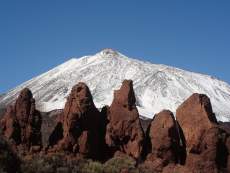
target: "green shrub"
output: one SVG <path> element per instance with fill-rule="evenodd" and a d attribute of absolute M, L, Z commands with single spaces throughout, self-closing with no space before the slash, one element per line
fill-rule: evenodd
<path fill-rule="evenodd" d="M 92 161 L 88 161 L 90 162 L 84 164 L 81 171 L 79 172 L 86 173 L 103 173 L 103 167 L 101 163 Z"/>
<path fill-rule="evenodd" d="M 105 163 L 103 167 L 104 167 L 104 173 L 120 173 L 122 169 L 134 170 L 135 168 L 135 162 L 136 164 L 135 160 L 130 157 L 126 156 L 122 157 L 115 157 L 109 160 Z"/>
<path fill-rule="evenodd" d="M 129 173 L 139 173 L 137 168 L 135 166 L 135 160 L 130 157 L 126 156 L 123 156 L 115 157 L 109 160 L 103 164 L 99 162 L 85 159 L 81 158 L 72 158 L 66 155 L 59 154 L 55 154 L 51 156 L 43 155 L 36 155 L 29 157 L 23 159 L 21 166 L 22 173 L 119 173 L 122 171 L 121 170 L 125 169 L 129 171 Z"/>
<path fill-rule="evenodd" d="M 21 163 L 21 167 L 22 173 L 55 173 L 61 169 L 59 169 L 60 167 L 62 168 L 66 166 L 67 165 L 65 160 L 63 156 L 62 158 L 62 155 L 54 155 L 50 157 L 44 156 L 45 155 L 41 156 L 39 155 L 37 156 L 32 156 L 32 158 L 26 159 L 24 159 L 22 165 Z M 66 173 L 68 173 L 67 171 Z"/>
<path fill-rule="evenodd" d="M 23 161 L 23 163 L 21 165 L 21 169 L 22 173 L 55 173 L 55 171 L 52 165 L 48 162 L 47 162 L 45 158 L 38 157 L 36 158 L 36 157 L 30 160 Z"/>

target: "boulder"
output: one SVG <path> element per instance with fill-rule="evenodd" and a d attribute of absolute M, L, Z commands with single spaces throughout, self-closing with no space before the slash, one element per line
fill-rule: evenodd
<path fill-rule="evenodd" d="M 180 160 L 185 157 L 182 157 L 182 154 L 185 149 L 185 147 L 182 142 L 180 136 L 180 131 L 178 127 L 172 112 L 168 110 L 164 110 L 159 113 L 155 115 L 153 120 L 150 125 L 147 136 L 148 136 L 151 142 L 151 152 L 150 154 L 152 158 L 161 158 L 165 165 L 171 162 L 174 163 L 179 163 L 184 162 Z"/>
<path fill-rule="evenodd" d="M 187 156 L 185 165 L 186 169 L 191 170 L 196 173 L 203 173 L 210 172 L 208 173 L 228 172 L 230 171 L 229 166 L 229 157 L 230 147 L 228 142 L 230 139 L 229 127 L 228 129 L 225 125 L 218 124 L 214 113 L 213 113 L 211 104 L 209 99 L 206 95 L 198 94 L 193 94 L 190 98 L 183 103 L 177 110 L 177 119 L 183 131 L 185 137 L 187 150 Z"/>
<path fill-rule="evenodd" d="M 163 171 L 164 167 L 166 167 L 169 165 L 184 164 L 186 156 L 185 141 L 184 143 L 183 133 L 181 133 L 181 130 L 176 121 L 172 112 L 168 110 L 164 110 L 159 113 L 155 115 L 151 123 L 148 128 L 146 136 L 147 144 L 145 147 L 147 148 L 146 153 L 147 151 L 147 156 L 146 160 L 143 164 L 149 169 L 159 173 Z"/>
<path fill-rule="evenodd" d="M 179 124 L 183 130 L 184 136 L 185 136 L 187 152 L 195 153 L 199 153 L 200 151 L 200 146 L 203 136 L 207 130 L 217 125 L 217 121 L 215 115 L 212 110 L 212 105 L 211 107 L 210 99 L 205 95 L 196 93 L 191 96 L 183 103 L 179 106 L 176 112 L 176 117 Z"/>
<path fill-rule="evenodd" d="M 112 103 L 107 112 L 108 112 L 107 119 L 108 117 L 108 123 L 106 129 L 106 137 L 105 139 L 106 143 L 112 152 L 120 151 L 135 158 L 135 159 L 139 159 L 142 153 L 143 146 L 144 136 L 143 130 L 140 123 L 138 111 L 135 104 L 136 101 L 135 96 L 133 89 L 133 84 L 131 80 L 124 80 L 120 89 L 114 92 L 114 98 Z"/>

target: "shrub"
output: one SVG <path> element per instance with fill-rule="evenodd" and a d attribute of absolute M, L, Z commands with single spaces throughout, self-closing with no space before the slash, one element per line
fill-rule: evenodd
<path fill-rule="evenodd" d="M 90 159 L 90 162 L 89 160 L 87 164 L 86 162 L 83 166 L 81 171 L 79 172 L 86 173 L 103 173 L 103 167 L 101 163 L 92 161 Z"/>
<path fill-rule="evenodd" d="M 1 173 L 6 172 L 18 172 L 20 168 L 20 161 L 18 157 L 13 151 L 8 143 L 4 138 L 0 136 L 0 171 Z"/>
<path fill-rule="evenodd" d="M 21 169 L 23 173 L 56 173 L 58 169 L 59 172 L 61 170 L 58 168 L 62 167 L 62 168 L 66 166 L 67 165 L 65 160 L 63 156 L 62 158 L 62 155 L 58 154 L 60 155 L 47 156 L 41 155 L 36 156 L 32 156 L 28 158 L 24 158 L 23 162 L 21 165 Z M 67 171 L 66 173 L 68 173 Z"/>
<path fill-rule="evenodd" d="M 81 158 L 71 158 L 71 156 L 60 154 L 56 154 L 52 155 L 35 155 L 27 157 L 24 157 L 21 167 L 22 173 L 119 173 L 123 170 L 128 170 L 129 173 L 139 173 L 137 168 L 136 170 L 135 166 L 135 160 L 130 157 L 126 156 L 118 156 L 113 158 L 109 160 L 103 164 L 99 162 L 85 159 Z"/>
<path fill-rule="evenodd" d="M 109 160 L 105 163 L 103 167 L 104 167 L 104 173 L 120 173 L 121 171 L 121 170 L 125 169 L 130 170 L 134 170 L 135 168 L 135 162 L 136 164 L 135 160 L 130 157 L 126 156 L 121 157 L 119 156 L 117 157 L 115 157 Z"/>
<path fill-rule="evenodd" d="M 55 172 L 60 173 L 70 173 L 71 172 L 69 168 L 67 167 L 61 167 L 57 168 L 57 171 Z"/>

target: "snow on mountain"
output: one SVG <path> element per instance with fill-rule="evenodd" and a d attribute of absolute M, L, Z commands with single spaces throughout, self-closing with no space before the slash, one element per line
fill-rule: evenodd
<path fill-rule="evenodd" d="M 15 88 L 4 95 L 0 99 L 0 105 L 5 105 L 10 103 L 15 99 L 22 88 L 27 87 L 31 89 L 37 102 L 37 107 L 39 110 L 47 112 L 56 109 L 62 109 L 72 86 L 81 81 L 86 83 L 89 87 L 93 95 L 95 104 L 99 108 L 105 105 L 110 105 L 113 98 L 113 90 L 118 89 L 124 79 L 132 79 L 134 83 L 134 89 L 136 94 L 138 110 L 142 116 L 151 117 L 163 109 L 169 109 L 175 112 L 176 108 L 187 98 L 193 93 L 202 93 L 206 94 L 210 97 L 213 107 L 213 109 L 217 116 L 218 120 L 225 121 L 230 121 L 230 87 L 227 83 L 207 75 L 204 75 L 183 70 L 164 65 L 154 64 L 129 58 L 111 49 L 104 49 L 104 50 L 92 56 L 85 56 L 77 59 L 73 58 L 49 71 L 26 82 Z"/>

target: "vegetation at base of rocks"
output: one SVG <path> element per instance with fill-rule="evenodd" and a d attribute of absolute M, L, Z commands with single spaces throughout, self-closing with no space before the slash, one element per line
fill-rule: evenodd
<path fill-rule="evenodd" d="M 134 173 L 138 172 L 135 167 L 135 163 L 136 164 L 135 160 L 127 156 L 119 157 L 120 156 L 112 158 L 106 162 L 103 166 L 104 166 L 104 172 L 107 173 L 119 173 L 123 170 L 130 170 L 128 171 Z"/>
<path fill-rule="evenodd" d="M 139 169 L 139 173 L 156 173 L 156 171 L 152 168 L 144 164 L 140 164 L 138 167 Z"/>
<path fill-rule="evenodd" d="M 101 163 L 92 161 L 88 161 L 88 162 L 82 165 L 84 166 L 80 168 L 82 169 L 78 172 L 87 173 L 103 173 L 103 165 Z"/>
<path fill-rule="evenodd" d="M 13 172 L 17 172 L 15 171 L 19 169 L 19 159 L 15 153 L 13 152 L 8 143 L 8 142 L 1 137 L 0 138 L 0 173 L 11 172 L 9 173 Z"/>
<path fill-rule="evenodd" d="M 136 161 L 131 158 L 127 156 L 121 157 L 116 157 L 112 158 L 106 162 L 102 163 L 95 161 L 87 159 L 79 158 L 69 158 L 67 157 L 63 154 L 54 154 L 56 155 L 48 156 L 40 155 L 28 156 L 23 159 L 21 165 L 21 173 L 119 173 L 126 170 L 130 173 L 139 173 L 139 169 L 135 167 Z"/>

